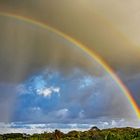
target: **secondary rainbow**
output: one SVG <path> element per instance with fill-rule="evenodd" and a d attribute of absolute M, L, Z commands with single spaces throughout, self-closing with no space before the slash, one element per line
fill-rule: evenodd
<path fill-rule="evenodd" d="M 19 15 L 18 15 L 4 12 L 0 12 L 0 16 L 5 16 L 13 18 L 27 22 L 31 24 L 32 24 L 36 25 L 40 27 L 48 30 L 55 33 L 60 36 L 75 44 L 76 48 L 77 47 L 86 53 L 95 60 L 96 60 L 96 62 L 100 64 L 104 69 L 107 73 L 109 73 L 112 78 L 118 85 L 127 98 L 131 106 L 131 107 L 134 111 L 138 119 L 140 120 L 140 112 L 139 108 L 137 104 L 131 95 L 131 94 L 127 88 L 119 78 L 109 66 L 103 61 L 101 57 L 96 54 L 96 53 L 92 51 L 87 47 L 83 44 L 77 40 L 76 40 L 70 36 L 49 25 L 46 23 L 41 22 L 34 19 L 30 17 L 26 17 Z"/>

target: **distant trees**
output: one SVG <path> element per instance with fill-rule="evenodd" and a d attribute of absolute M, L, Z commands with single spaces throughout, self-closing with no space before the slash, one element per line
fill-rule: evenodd
<path fill-rule="evenodd" d="M 140 129 L 128 128 L 117 128 L 107 129 L 101 130 L 96 127 L 92 127 L 90 130 L 86 131 L 71 131 L 66 134 L 65 134 L 59 130 L 55 130 L 55 131 L 51 133 L 49 132 L 45 132 L 41 134 L 36 134 L 30 135 L 18 133 L 14 133 L 8 134 L 0 135 L 0 140 L 140 140 Z"/>
<path fill-rule="evenodd" d="M 90 130 L 93 131 L 100 131 L 100 129 L 98 127 L 94 126 L 93 127 L 92 126 Z"/>
<path fill-rule="evenodd" d="M 63 136 L 64 135 L 61 131 L 57 130 L 55 130 L 54 135 L 55 140 L 60 140 Z"/>

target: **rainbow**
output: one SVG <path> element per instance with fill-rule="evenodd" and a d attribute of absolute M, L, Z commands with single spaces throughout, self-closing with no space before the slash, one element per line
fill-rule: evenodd
<path fill-rule="evenodd" d="M 5 16 L 13 18 L 20 20 L 36 25 L 40 27 L 48 30 L 55 33 L 65 39 L 66 39 L 71 42 L 74 43 L 76 47 L 77 47 L 83 51 L 88 55 L 93 58 L 96 62 L 102 66 L 107 73 L 109 73 L 109 74 L 112 78 L 117 84 L 120 88 L 122 92 L 123 92 L 127 99 L 130 104 L 131 107 L 135 113 L 135 114 L 140 121 L 140 111 L 138 106 L 134 99 L 131 95 L 131 94 L 127 88 L 115 73 L 107 64 L 107 63 L 104 62 L 101 57 L 96 54 L 96 53 L 92 51 L 87 47 L 83 44 L 77 40 L 76 40 L 70 36 L 69 36 L 66 34 L 45 23 L 41 22 L 29 17 L 26 17 L 19 15 L 3 12 L 0 12 L 0 16 Z"/>

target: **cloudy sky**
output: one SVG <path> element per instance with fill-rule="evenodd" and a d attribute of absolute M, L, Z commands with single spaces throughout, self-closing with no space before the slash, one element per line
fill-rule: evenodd
<path fill-rule="evenodd" d="M 75 128 L 84 129 L 89 128 L 93 125 L 103 128 L 119 126 L 139 126 L 139 120 L 136 120 L 135 112 L 131 108 L 130 104 L 119 86 L 102 67 L 96 61 L 81 50 L 74 44 L 63 38 L 54 32 L 49 31 L 36 25 L 14 18 L 0 15 L 0 20 L 0 102 L 0 118 L 1 126 L 0 131 L 1 133 L 9 131 L 13 132 L 30 130 L 31 132 L 36 131 L 41 132 L 44 128 L 49 129 L 58 128 L 65 129 Z M 132 2 L 131 0 L 125 1 L 105 0 L 107 1 L 95 0 L 79 0 L 75 1 L 65 0 L 56 1 L 42 0 L 38 1 L 34 0 L 26 1 L 28 0 L 0 0 L 0 13 L 2 12 L 14 14 L 32 18 L 49 25 L 80 41 L 90 49 L 95 52 L 111 67 L 124 83 L 130 91 L 139 106 L 140 106 L 140 96 L 139 92 L 140 88 L 139 84 L 140 82 L 140 48 L 139 35 L 140 37 L 139 24 L 140 2 L 136 1 Z"/>

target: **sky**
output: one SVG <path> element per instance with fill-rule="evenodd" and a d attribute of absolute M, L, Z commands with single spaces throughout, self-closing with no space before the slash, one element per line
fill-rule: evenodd
<path fill-rule="evenodd" d="M 50 0 L 43 1 L 45 0 L 36 1 L 32 0 L 28 2 L 27 1 L 15 0 L 11 2 L 10 0 L 1 0 L 1 10 L 6 12 L 13 13 L 27 17 L 31 17 L 39 21 L 44 22 L 67 34 L 80 41 L 84 44 L 89 48 L 94 51 L 101 56 L 118 74 L 123 73 L 122 79 L 127 85 L 128 78 L 138 74 L 140 69 L 139 60 L 140 59 L 139 38 L 140 32 L 138 27 L 140 23 L 139 18 L 137 18 L 139 15 L 140 4 L 138 0 L 134 2 L 130 0 L 126 2 L 127 1 L 118 1 L 112 0 L 114 1 L 108 0 L 103 2 L 99 0 L 90 0 L 84 1 L 86 0 L 69 1 L 61 0 L 56 2 L 55 0 L 49 1 Z"/>
<path fill-rule="evenodd" d="M 55 33 L 44 29 L 38 26 L 12 17 L 0 16 L 0 103 L 0 111 L 2 115 L 0 115 L 0 133 L 8 132 L 41 132 L 45 129 L 50 130 L 57 128 L 65 130 L 74 129 L 86 129 L 96 125 L 101 128 L 132 126 L 137 127 L 140 125 L 130 104 L 119 86 L 104 69 L 102 66 L 71 42 Z M 0 0 L 0 12 L 12 13 L 23 16 L 32 18 L 48 24 L 66 34 L 81 42 L 90 49 L 98 54 L 114 71 L 124 83 L 140 107 L 139 93 L 140 69 L 139 28 L 139 18 L 138 20 L 140 2 L 136 1 L 132 3 L 130 0 L 126 2 L 110 0 L 105 1 L 95 0 L 87 0 L 67 1 L 63 0 L 57 1 L 42 0 L 38 1 L 34 0 L 29 1 L 15 0 Z"/>

